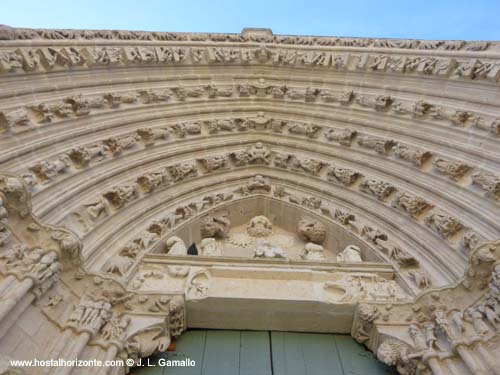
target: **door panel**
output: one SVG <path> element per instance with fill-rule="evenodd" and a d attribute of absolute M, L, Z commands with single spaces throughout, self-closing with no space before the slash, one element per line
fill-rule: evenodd
<path fill-rule="evenodd" d="M 373 354 L 357 343 L 350 336 L 340 335 L 284 332 L 193 330 L 183 334 L 177 343 L 175 352 L 160 353 L 149 359 L 152 364 L 160 358 L 167 360 L 182 360 L 188 358 L 197 362 L 195 367 L 148 367 L 136 368 L 130 373 L 140 375 L 381 375 L 396 374 L 395 370 L 377 361 Z"/>

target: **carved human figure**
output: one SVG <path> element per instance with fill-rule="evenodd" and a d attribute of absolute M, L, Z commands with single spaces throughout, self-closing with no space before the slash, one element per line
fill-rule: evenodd
<path fill-rule="evenodd" d="M 222 256 L 222 248 L 218 243 L 215 238 L 205 238 L 201 241 L 200 245 L 201 251 L 201 255 L 206 256 Z"/>
<path fill-rule="evenodd" d="M 340 262 L 361 262 L 363 261 L 361 257 L 361 251 L 359 247 L 355 245 L 348 245 L 342 252 L 337 255 L 337 261 Z"/>
<path fill-rule="evenodd" d="M 433 350 L 437 347 L 436 346 L 437 339 L 435 335 L 435 327 L 433 323 L 425 323 L 424 326 L 425 335 L 427 346 L 429 350 Z"/>
<path fill-rule="evenodd" d="M 201 237 L 204 238 L 219 237 L 224 238 L 228 236 L 231 223 L 228 217 L 228 212 L 224 211 L 219 212 L 215 212 L 208 215 L 201 219 L 200 226 Z"/>
<path fill-rule="evenodd" d="M 102 196 L 99 196 L 96 200 L 89 203 L 85 204 L 86 210 L 91 219 L 95 221 L 100 219 L 108 215 L 109 213 L 109 204 L 107 200 Z"/>
<path fill-rule="evenodd" d="M 468 321 L 472 323 L 475 330 L 479 335 L 483 335 L 487 334 L 490 330 L 490 329 L 483 319 L 483 315 L 480 310 L 476 307 L 471 307 L 467 309 L 466 309 L 464 314 L 464 318 Z"/>
<path fill-rule="evenodd" d="M 418 326 L 414 324 L 411 324 L 408 330 L 411 337 L 412 337 L 416 351 L 423 351 L 427 349 L 427 344 L 424 336 L 422 332 Z"/>
<path fill-rule="evenodd" d="M 478 305 L 478 309 L 486 318 L 490 324 L 498 330 L 500 322 L 500 314 L 495 310 L 498 310 L 498 301 L 493 298 L 487 298 L 485 302 Z"/>
<path fill-rule="evenodd" d="M 316 220 L 310 219 L 304 219 L 299 220 L 297 227 L 297 232 L 299 237 L 304 241 L 319 244 L 323 243 L 326 237 L 326 227 L 320 222 Z"/>
<path fill-rule="evenodd" d="M 317 260 L 321 261 L 326 259 L 323 246 L 309 242 L 304 247 L 301 254 L 301 258 L 305 260 Z"/>
<path fill-rule="evenodd" d="M 451 316 L 451 321 L 456 335 L 459 336 L 464 332 L 465 332 L 465 328 L 463 320 L 463 315 L 462 311 L 456 309 L 452 311 Z"/>
<path fill-rule="evenodd" d="M 256 245 L 254 253 L 254 257 L 259 258 L 287 258 L 286 252 L 282 249 L 278 247 L 273 245 L 269 242 L 264 240 L 260 240 Z"/>
<path fill-rule="evenodd" d="M 168 238 L 165 244 L 166 246 L 167 254 L 172 255 L 187 255 L 187 248 L 185 242 L 179 237 L 175 236 Z"/>
<path fill-rule="evenodd" d="M 269 180 L 261 175 L 257 175 L 255 176 L 250 178 L 247 185 L 249 191 L 257 193 L 258 192 L 263 192 L 265 193 L 270 192 L 271 188 L 271 184 Z"/>
<path fill-rule="evenodd" d="M 260 215 L 251 219 L 247 226 L 247 232 L 250 236 L 255 237 L 264 237 L 269 236 L 272 232 L 272 224 L 270 220 L 266 217 L 262 215 Z"/>

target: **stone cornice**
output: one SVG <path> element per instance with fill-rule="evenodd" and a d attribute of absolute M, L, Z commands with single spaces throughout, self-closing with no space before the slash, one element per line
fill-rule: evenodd
<path fill-rule="evenodd" d="M 151 42 L 183 42 L 232 43 L 248 43 L 328 47 L 350 47 L 384 49 L 408 49 L 422 51 L 434 50 L 451 51 L 464 51 L 475 52 L 499 50 L 499 42 L 493 41 L 432 40 L 381 38 L 376 38 L 317 36 L 276 35 L 269 29 L 258 29 L 246 28 L 240 33 L 202 33 L 168 32 L 131 31 L 121 30 L 86 30 L 64 29 L 43 29 L 17 28 L 0 25 L 0 40 L 7 41 L 18 41 L 29 40 L 33 42 L 48 40 L 55 42 L 64 40 L 73 41 L 115 41 L 138 42 L 145 45 Z"/>

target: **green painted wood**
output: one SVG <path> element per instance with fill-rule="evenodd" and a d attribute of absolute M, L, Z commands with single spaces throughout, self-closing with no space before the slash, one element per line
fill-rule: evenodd
<path fill-rule="evenodd" d="M 185 332 L 178 341 L 175 352 L 160 353 L 150 357 L 150 363 L 157 363 L 159 358 L 170 360 L 189 358 L 197 362 L 195 367 L 150 367 L 134 368 L 131 373 L 137 375 L 381 375 L 398 374 L 395 370 L 379 362 L 372 354 L 348 336 L 343 335 L 256 331 L 228 331 L 194 330 Z"/>
<path fill-rule="evenodd" d="M 341 360 L 345 375 L 386 375 L 394 373 L 391 368 L 380 362 L 375 358 L 373 354 L 355 341 L 352 337 L 343 335 L 335 335 L 335 340 L 340 360 Z"/>
<path fill-rule="evenodd" d="M 273 375 L 304 375 L 306 370 L 302 349 L 300 334 L 296 333 L 282 332 L 272 332 L 271 335 L 272 355 L 273 365 Z"/>
<path fill-rule="evenodd" d="M 240 337 L 241 333 L 238 331 L 207 331 L 204 358 L 202 366 L 202 375 L 221 375 L 225 374 L 230 375 L 235 375 L 239 374 Z"/>
<path fill-rule="evenodd" d="M 179 339 L 176 344 L 176 350 L 172 352 L 167 352 L 162 355 L 167 360 L 182 360 L 188 358 L 196 362 L 196 366 L 192 367 L 165 367 L 163 373 L 165 375 L 201 375 L 205 349 L 207 331 L 203 330 L 186 331 Z"/>
<path fill-rule="evenodd" d="M 257 332 L 253 331 L 241 331 L 240 356 L 240 362 L 239 375 L 272 375 L 271 353 L 269 333 L 265 331 L 261 331 Z"/>
<path fill-rule="evenodd" d="M 334 336 L 329 334 L 309 334 L 300 334 L 300 338 L 305 366 L 307 375 L 344 375 L 341 361 L 338 355 Z"/>

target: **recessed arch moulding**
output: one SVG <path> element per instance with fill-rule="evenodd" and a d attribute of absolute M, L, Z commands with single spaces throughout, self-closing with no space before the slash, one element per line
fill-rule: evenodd
<path fill-rule="evenodd" d="M 499 282 L 500 142 L 500 43 L 480 41 L 432 41 L 356 38 L 282 36 L 265 29 L 246 29 L 240 34 L 180 33 L 20 29 L 2 26 L 0 30 L 0 349 L 2 358 L 139 358 L 163 350 L 188 327 L 309 331 L 350 333 L 387 364 L 395 365 L 402 374 L 489 374 L 498 372 Z M 124 374 L 128 367 L 99 369 L 102 373 Z M 57 374 L 78 373 L 79 369 L 57 368 Z M 11 371 L 31 374 L 31 368 L 18 368 Z"/>

